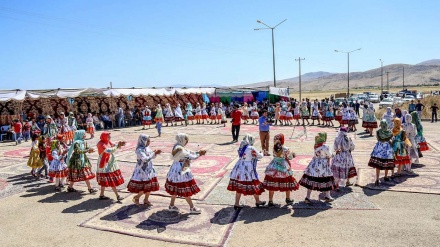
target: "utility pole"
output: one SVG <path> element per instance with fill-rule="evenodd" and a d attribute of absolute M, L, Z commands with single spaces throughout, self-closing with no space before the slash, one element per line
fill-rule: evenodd
<path fill-rule="evenodd" d="M 391 72 L 386 72 L 387 76 L 387 90 L 389 94 L 389 89 L 390 91 L 389 86 L 389 73 Z"/>
<path fill-rule="evenodd" d="M 305 58 L 303 58 L 301 59 L 300 57 L 297 59 L 294 60 L 299 62 L 299 101 L 300 103 L 302 99 L 301 94 L 302 91 L 301 86 L 301 60 L 305 60 Z"/>
<path fill-rule="evenodd" d="M 403 69 L 403 91 L 405 89 L 404 78 L 405 73 L 404 72 L 404 66 Z"/>
<path fill-rule="evenodd" d="M 384 60 L 380 59 L 381 65 L 381 94 L 383 94 L 383 61 Z"/>

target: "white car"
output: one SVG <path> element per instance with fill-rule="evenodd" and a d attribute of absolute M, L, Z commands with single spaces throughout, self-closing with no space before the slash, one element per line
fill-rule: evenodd
<path fill-rule="evenodd" d="M 417 100 L 416 99 L 414 96 L 410 95 L 407 95 L 403 98 L 402 99 L 403 102 L 408 102 L 413 100 Z"/>
<path fill-rule="evenodd" d="M 421 93 L 417 93 L 416 96 L 417 99 L 421 99 L 425 96 Z"/>
<path fill-rule="evenodd" d="M 375 94 L 370 94 L 368 99 L 369 99 L 370 102 L 375 103 L 379 103 L 380 101 L 379 95 Z"/>
<path fill-rule="evenodd" d="M 384 98 L 379 104 L 379 108 L 381 108 L 392 107 L 394 104 L 394 100 L 391 98 Z"/>

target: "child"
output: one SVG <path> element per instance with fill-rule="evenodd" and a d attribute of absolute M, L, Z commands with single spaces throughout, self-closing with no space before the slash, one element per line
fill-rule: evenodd
<path fill-rule="evenodd" d="M 162 109 L 160 104 L 158 104 L 156 110 L 156 114 L 154 120 L 156 123 L 156 127 L 158 134 L 159 138 L 161 135 L 161 130 L 162 124 L 164 121 L 164 119 Z"/>
<path fill-rule="evenodd" d="M 259 207 L 265 205 L 266 201 L 260 201 L 259 197 L 264 191 L 263 186 L 258 179 L 258 175 L 256 170 L 257 160 L 262 158 L 263 154 L 257 151 L 253 146 L 254 140 L 256 139 L 249 134 L 248 133 L 243 139 L 238 150 L 239 159 L 231 171 L 229 184 L 227 188 L 230 191 L 234 191 L 236 192 L 234 208 L 236 210 L 242 208 L 240 201 L 241 195 L 253 195 L 255 199 L 256 203 L 256 207 Z"/>
<path fill-rule="evenodd" d="M 49 164 L 46 152 L 46 141 L 44 136 L 40 136 L 38 145 L 39 153 L 39 157 L 42 163 L 42 167 L 38 170 L 36 174 L 38 177 L 42 177 L 42 172 L 44 169 L 45 174 L 44 176 L 47 180 L 48 176 L 48 170 Z"/>
<path fill-rule="evenodd" d="M 394 177 L 398 177 L 402 175 L 401 173 L 402 171 L 402 166 L 412 165 L 411 164 L 411 160 L 409 155 L 407 151 L 407 146 L 411 146 L 411 142 L 407 139 L 406 134 L 401 125 L 401 121 L 400 118 L 395 117 L 393 121 L 394 126 L 393 127 L 392 132 L 394 137 L 392 143 L 392 145 L 394 153 L 394 164 L 398 166 L 398 169 L 396 174 L 394 174 Z"/>
<path fill-rule="evenodd" d="M 299 189 L 299 185 L 293 176 L 293 171 L 291 168 L 290 160 L 291 160 L 296 156 L 288 148 L 284 146 L 284 134 L 277 134 L 274 138 L 273 155 L 274 159 L 270 162 L 265 171 L 265 176 L 263 184 L 263 187 L 269 191 L 269 201 L 268 206 L 271 207 L 276 206 L 273 202 L 274 191 L 286 192 L 286 197 L 285 201 L 288 205 L 294 203 L 290 196 L 291 192 Z"/>
<path fill-rule="evenodd" d="M 346 178 L 346 181 L 345 185 L 348 186 L 354 185 L 350 182 L 350 178 L 357 176 L 356 170 L 354 166 L 354 161 L 351 152 L 354 150 L 355 146 L 351 138 L 346 135 L 348 131 L 346 127 L 341 127 L 339 131 L 338 135 L 335 139 L 334 143 L 334 147 L 335 154 L 331 162 L 331 167 L 334 178 L 337 185 L 341 185 L 340 183 L 344 184 Z"/>
<path fill-rule="evenodd" d="M 88 133 L 92 136 L 91 137 L 90 139 L 94 139 L 95 127 L 93 123 L 93 117 L 91 113 L 88 113 L 88 116 L 86 120 L 87 132 Z"/>
<path fill-rule="evenodd" d="M 63 150 L 58 140 L 52 140 L 50 145 L 51 155 L 53 159 L 51 162 L 49 169 L 49 176 L 53 179 L 55 179 L 55 191 L 60 191 L 62 190 L 60 189 L 64 187 L 65 180 L 68 174 L 67 164 L 64 161 L 65 156 L 66 154 L 66 150 Z"/>
<path fill-rule="evenodd" d="M 192 125 L 194 124 L 193 121 L 195 118 L 193 114 L 193 110 L 192 105 L 190 102 L 187 102 L 186 113 L 187 118 L 186 125 L 188 125 L 188 121 L 191 121 Z"/>
<path fill-rule="evenodd" d="M 28 166 L 31 167 L 31 175 L 34 177 L 36 177 L 35 170 L 43 166 L 42 162 L 40 159 L 40 149 L 38 148 L 39 144 L 38 136 L 37 134 L 33 134 L 31 139 L 32 141 L 31 145 L 31 149 L 28 162 L 27 163 Z"/>
<path fill-rule="evenodd" d="M 152 161 L 150 161 L 163 151 L 157 150 L 152 151 L 149 147 L 150 141 L 150 136 L 143 134 L 141 134 L 138 139 L 138 141 L 135 152 L 137 156 L 137 163 L 130 181 L 127 186 L 128 191 L 132 193 L 138 193 L 133 198 L 133 202 L 135 205 L 139 205 L 139 200 L 142 195 L 145 195 L 144 201 L 144 205 L 150 207 L 154 205 L 148 200 L 151 192 L 159 190 L 159 183 L 156 176 L 156 172 L 153 165 Z"/>
<path fill-rule="evenodd" d="M 332 171 L 331 172 L 330 161 L 331 154 L 329 148 L 325 143 L 327 138 L 327 134 L 321 131 L 315 138 L 314 152 L 315 154 L 311 161 L 305 170 L 303 175 L 300 181 L 300 185 L 307 188 L 307 196 L 305 199 L 305 204 L 311 204 L 310 196 L 313 189 L 314 190 L 321 191 L 325 192 L 325 202 L 332 202 L 334 199 L 330 196 L 330 191 L 338 188 L 338 186 L 334 179 Z"/>

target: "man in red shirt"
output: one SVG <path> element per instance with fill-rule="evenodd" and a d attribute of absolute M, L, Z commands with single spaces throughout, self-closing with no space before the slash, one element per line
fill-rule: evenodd
<path fill-rule="evenodd" d="M 16 145 L 21 143 L 22 133 L 22 126 L 21 121 L 20 123 L 18 119 L 15 119 L 13 125 L 13 137 L 16 144 Z"/>
<path fill-rule="evenodd" d="M 240 128 L 242 112 L 238 110 L 238 105 L 235 105 L 230 115 L 232 119 L 232 132 L 233 142 L 237 142 L 238 140 Z"/>

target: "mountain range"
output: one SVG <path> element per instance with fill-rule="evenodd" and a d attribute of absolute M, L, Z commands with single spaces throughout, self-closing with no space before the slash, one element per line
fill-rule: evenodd
<path fill-rule="evenodd" d="M 383 67 L 383 85 L 385 89 L 387 85 L 387 71 L 388 73 L 388 80 L 390 87 L 403 85 L 404 82 L 407 85 L 427 85 L 440 84 L 440 59 L 433 59 L 413 65 L 407 64 L 392 64 Z M 325 90 L 342 89 L 347 88 L 347 73 L 332 73 L 320 71 L 303 74 L 301 77 L 302 90 L 316 90 L 320 91 Z M 380 87 L 381 83 L 381 67 L 362 72 L 350 72 L 350 88 L 376 87 Z M 297 91 L 298 87 L 299 77 L 290 78 L 281 80 L 277 80 L 277 87 L 290 87 Z M 272 86 L 274 81 L 264 81 L 266 82 L 261 82 L 236 86 L 236 88 L 243 87 L 259 87 Z"/>

